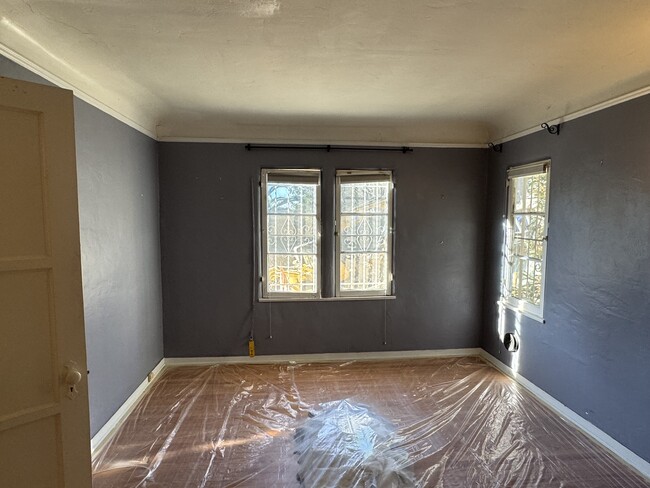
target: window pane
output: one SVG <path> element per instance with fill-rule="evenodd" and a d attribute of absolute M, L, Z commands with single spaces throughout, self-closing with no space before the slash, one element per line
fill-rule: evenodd
<path fill-rule="evenodd" d="M 346 183 L 344 177 L 340 183 L 339 261 L 340 271 L 340 292 L 378 292 L 383 294 L 388 293 L 390 221 L 390 193 L 392 186 L 391 181 L 359 181 L 360 177 L 356 175 L 354 183 Z"/>
<path fill-rule="evenodd" d="M 387 253 L 363 253 L 353 254 L 341 253 L 340 260 L 340 285 L 342 291 L 385 291 L 387 280 Z"/>
<path fill-rule="evenodd" d="M 267 249 L 269 253 L 282 253 L 313 254 L 317 254 L 317 223 L 316 216 L 292 215 L 277 215 L 269 214 L 267 218 Z"/>
<path fill-rule="evenodd" d="M 308 237 L 304 236 L 269 236 L 268 241 L 268 249 L 270 253 L 274 253 L 311 254 L 316 254 L 316 239 L 312 236 Z"/>
<path fill-rule="evenodd" d="M 528 260 L 524 258 L 515 258 L 513 269 L 513 287 L 511 293 L 514 297 L 528 302 L 538 306 L 541 302 L 541 287 L 542 281 L 541 266 L 542 262 Z"/>
<path fill-rule="evenodd" d="M 341 213 L 358 213 L 362 214 L 381 213 L 388 213 L 388 194 L 390 182 L 386 181 L 379 182 L 357 183 L 348 184 L 344 183 L 341 184 Z"/>
<path fill-rule="evenodd" d="M 536 239 L 540 240 L 544 237 L 545 231 L 545 217 L 540 215 L 535 215 L 525 214 L 523 215 L 515 213 L 514 218 L 514 234 L 515 238 L 519 238 Z"/>
<path fill-rule="evenodd" d="M 544 250 L 547 218 L 546 213 L 546 203 L 548 187 L 548 172 L 511 178 L 511 186 L 513 193 L 513 204 L 509 212 L 510 227 L 506 249 L 509 273 L 508 279 L 509 291 L 510 296 L 536 306 L 541 305 L 542 291 Z"/>
<path fill-rule="evenodd" d="M 341 252 L 387 251 L 388 223 L 388 215 L 364 216 L 359 216 L 341 215 L 341 222 L 340 230 L 341 238 Z"/>
<path fill-rule="evenodd" d="M 297 293 L 318 294 L 318 288 L 318 214 L 318 185 L 306 183 L 304 181 L 292 182 L 291 175 L 285 176 L 288 181 L 281 181 L 283 175 L 272 175 L 271 181 L 266 182 L 266 293 L 288 294 Z"/>
<path fill-rule="evenodd" d="M 527 257 L 530 258 L 540 260 L 543 258 L 543 243 L 539 241 L 530 240 L 514 238 L 513 242 L 512 251 L 515 256 Z"/>
<path fill-rule="evenodd" d="M 539 174 L 519 177 L 511 179 L 514 185 L 514 208 L 515 212 L 535 212 L 544 213 L 546 205 L 547 172 Z"/>
<path fill-rule="evenodd" d="M 267 286 L 270 293 L 317 293 L 317 277 L 316 256 L 312 255 L 301 255 L 269 254 L 267 261 L 267 276 L 268 282 Z"/>
<path fill-rule="evenodd" d="M 267 187 L 267 209 L 268 213 L 283 214 L 305 214 L 316 215 L 316 195 L 317 185 L 312 185 L 285 183 L 269 183 Z"/>

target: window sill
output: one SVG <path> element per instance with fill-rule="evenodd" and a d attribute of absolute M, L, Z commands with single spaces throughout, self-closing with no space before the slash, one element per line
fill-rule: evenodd
<path fill-rule="evenodd" d="M 325 302 L 348 301 L 367 301 L 390 300 L 395 300 L 397 297 L 393 295 L 387 296 L 370 296 L 348 297 L 332 297 L 314 298 L 310 297 L 304 298 L 279 297 L 271 298 L 259 298 L 258 302 Z"/>
<path fill-rule="evenodd" d="M 508 309 L 516 313 L 520 314 L 538 322 L 544 324 L 546 323 L 545 319 L 542 316 L 530 311 L 520 308 L 514 304 L 511 303 L 504 300 L 500 300 L 495 303 L 500 306 Z"/>

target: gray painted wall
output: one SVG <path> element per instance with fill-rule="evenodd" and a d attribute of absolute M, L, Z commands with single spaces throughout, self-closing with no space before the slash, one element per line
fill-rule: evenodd
<path fill-rule="evenodd" d="M 162 357 L 162 316 L 159 236 L 157 142 L 75 97 L 75 122 L 84 302 L 89 381 L 91 432 L 93 436 L 124 402 Z M 0 75 L 40 83 L 51 84 L 27 70 L 0 56 Z"/>
<path fill-rule="evenodd" d="M 500 260 L 502 241 L 502 217 L 505 207 L 506 167 L 551 157 L 552 161 L 545 301 L 545 324 L 524 318 L 518 323 L 509 311 L 505 317 L 507 331 L 519 330 L 521 345 L 518 355 L 518 370 L 525 377 L 645 459 L 650 461 L 650 424 L 648 415 L 650 400 L 650 207 L 650 97 L 646 96 L 590 115 L 563 125 L 559 137 L 542 131 L 506 144 L 501 154 L 492 152 L 489 173 L 486 259 L 485 318 L 481 346 L 508 365 L 512 365 L 515 355 L 505 352 L 497 334 Z"/>
<path fill-rule="evenodd" d="M 165 357 L 245 355 L 251 318 L 253 268 L 252 264 L 251 179 L 258 180 L 261 167 L 315 167 L 323 169 L 323 238 L 332 234 L 334 169 L 338 168 L 394 168 L 397 188 L 396 243 L 397 300 L 388 301 L 256 303 L 255 318 L 257 354 L 309 353 L 478 347 L 482 306 L 483 243 L 486 151 L 478 149 L 416 149 L 412 154 L 290 151 L 246 151 L 243 144 L 161 143 L 160 152 L 161 233 L 164 309 Z M 384 305 L 388 313 L 387 344 L 383 346 Z M 332 259 L 331 241 L 324 240 L 323 253 Z M 269 314 L 271 318 L 273 338 L 269 338 Z M 325 286 L 331 288 L 331 275 Z"/>

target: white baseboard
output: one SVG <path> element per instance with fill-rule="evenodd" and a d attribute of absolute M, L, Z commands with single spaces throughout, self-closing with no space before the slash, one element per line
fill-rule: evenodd
<path fill-rule="evenodd" d="M 480 356 L 500 371 L 513 379 L 567 421 L 611 452 L 615 456 L 650 480 L 650 463 L 643 459 L 598 428 L 521 375 L 515 372 L 509 367 L 483 349 L 480 349 Z"/>
<path fill-rule="evenodd" d="M 91 455 L 93 458 L 100 448 L 108 441 L 121 425 L 126 418 L 132 411 L 145 392 L 166 366 L 164 357 L 151 372 L 152 374 L 151 382 L 147 377 L 143 381 L 99 431 L 95 435 L 91 440 Z"/>
<path fill-rule="evenodd" d="M 266 355 L 256 356 L 252 358 L 248 356 L 200 357 L 165 358 L 165 366 L 207 365 L 212 364 L 253 364 L 302 363 L 327 362 L 359 360 L 382 360 L 448 357 L 479 356 L 481 348 L 467 348 L 465 349 L 423 350 L 399 351 L 387 351 L 352 353 L 299 354 L 295 355 Z"/>

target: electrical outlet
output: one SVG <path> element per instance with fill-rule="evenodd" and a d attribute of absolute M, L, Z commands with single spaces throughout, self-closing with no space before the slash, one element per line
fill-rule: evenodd
<path fill-rule="evenodd" d="M 153 371 L 151 372 L 149 372 L 147 376 L 148 382 L 150 382 L 154 379 L 154 375 Z"/>

